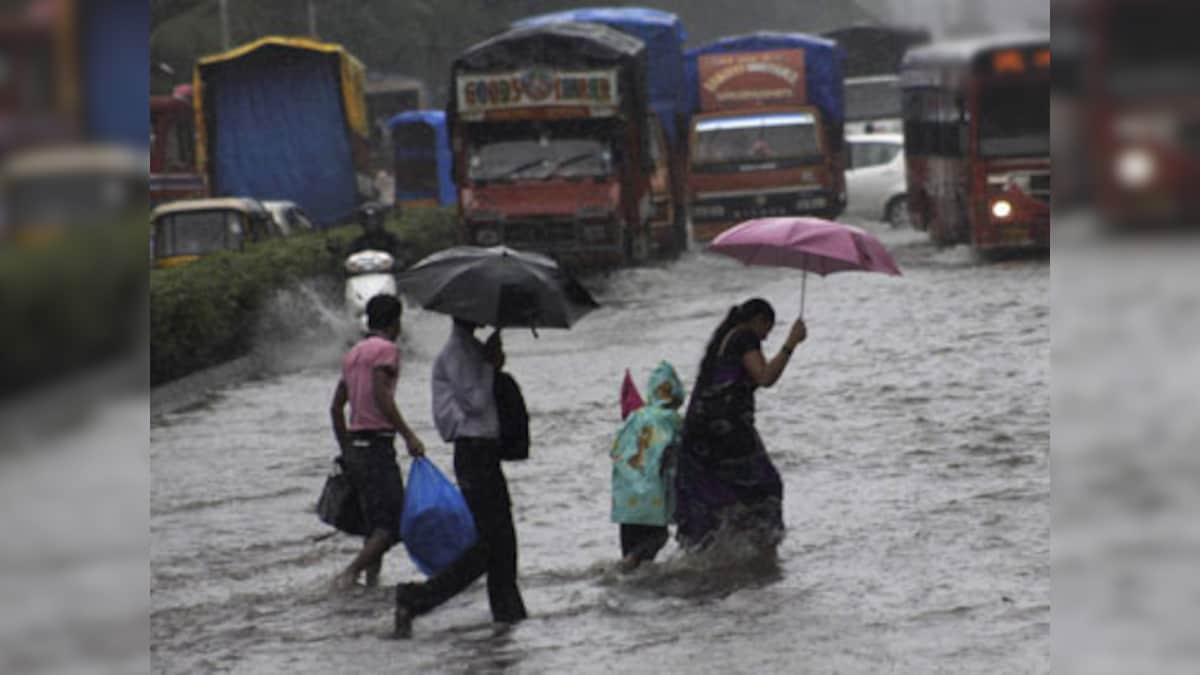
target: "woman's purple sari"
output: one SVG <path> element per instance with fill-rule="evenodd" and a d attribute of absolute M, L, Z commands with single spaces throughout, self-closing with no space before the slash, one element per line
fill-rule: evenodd
<path fill-rule="evenodd" d="M 782 482 L 754 425 L 754 384 L 741 362 L 743 354 L 759 347 L 757 338 L 736 336 L 731 339 L 708 373 L 700 373 L 686 416 L 676 476 L 677 499 L 675 516 L 679 544 L 686 549 L 700 549 L 710 544 L 718 530 L 750 534 L 759 544 L 774 545 L 783 539 L 784 528 L 782 513 Z"/>

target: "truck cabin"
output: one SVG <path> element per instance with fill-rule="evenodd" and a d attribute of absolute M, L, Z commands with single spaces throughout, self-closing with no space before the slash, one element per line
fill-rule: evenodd
<path fill-rule="evenodd" d="M 463 239 L 477 244 L 525 247 L 583 266 L 604 266 L 642 257 L 650 248 L 646 226 L 653 214 L 650 186 L 654 166 L 649 144 L 653 131 L 645 122 L 653 117 L 646 103 L 644 80 L 644 48 L 641 41 L 600 24 L 565 23 L 513 29 L 469 49 L 454 62 L 454 97 L 448 111 Z"/>
<path fill-rule="evenodd" d="M 152 173 L 192 173 L 196 171 L 195 162 L 194 121 L 193 110 L 190 101 L 171 96 L 152 96 L 150 104 L 150 130 L 151 134 L 150 155 L 150 169 Z"/>
<path fill-rule="evenodd" d="M 50 23 L 19 15 L 0 15 L 0 154 L 41 143 L 56 142 L 76 136 L 78 131 L 68 100 L 72 83 L 64 79 L 63 49 Z"/>
<path fill-rule="evenodd" d="M 540 121 L 534 124 L 522 122 L 490 122 L 469 124 L 466 128 L 466 179 L 470 184 L 477 185 L 493 182 L 606 181 L 612 174 L 614 166 L 619 162 L 620 144 L 615 141 L 621 126 L 613 119 L 566 119 Z"/>
<path fill-rule="evenodd" d="M 819 163 L 823 160 L 822 131 L 819 118 L 815 111 L 790 111 L 767 114 L 702 116 L 695 122 L 691 156 L 693 172 L 747 170 Z"/>

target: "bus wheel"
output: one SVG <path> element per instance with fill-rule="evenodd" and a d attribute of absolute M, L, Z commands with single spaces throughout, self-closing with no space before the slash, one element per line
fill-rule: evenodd
<path fill-rule="evenodd" d="M 903 194 L 892 198 L 886 205 L 885 210 L 884 219 L 894 228 L 911 228 L 912 224 L 910 215 L 907 207 L 906 198 Z"/>

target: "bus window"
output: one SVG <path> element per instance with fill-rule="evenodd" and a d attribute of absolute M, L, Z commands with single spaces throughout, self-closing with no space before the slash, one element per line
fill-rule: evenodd
<path fill-rule="evenodd" d="M 1050 111 L 1049 107 L 1050 95 L 1048 79 L 1000 84 L 983 89 L 980 97 L 979 130 L 980 153 L 985 157 L 1044 155 L 1049 154 L 1050 133 L 1049 124 Z"/>

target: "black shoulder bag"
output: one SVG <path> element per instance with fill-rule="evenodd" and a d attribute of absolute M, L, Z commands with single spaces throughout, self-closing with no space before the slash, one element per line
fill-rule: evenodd
<path fill-rule="evenodd" d="M 522 393 L 515 379 L 508 373 L 497 370 L 494 380 L 494 394 L 496 402 L 500 429 L 500 459 L 505 460 L 528 460 L 530 443 L 528 413 Z"/>

